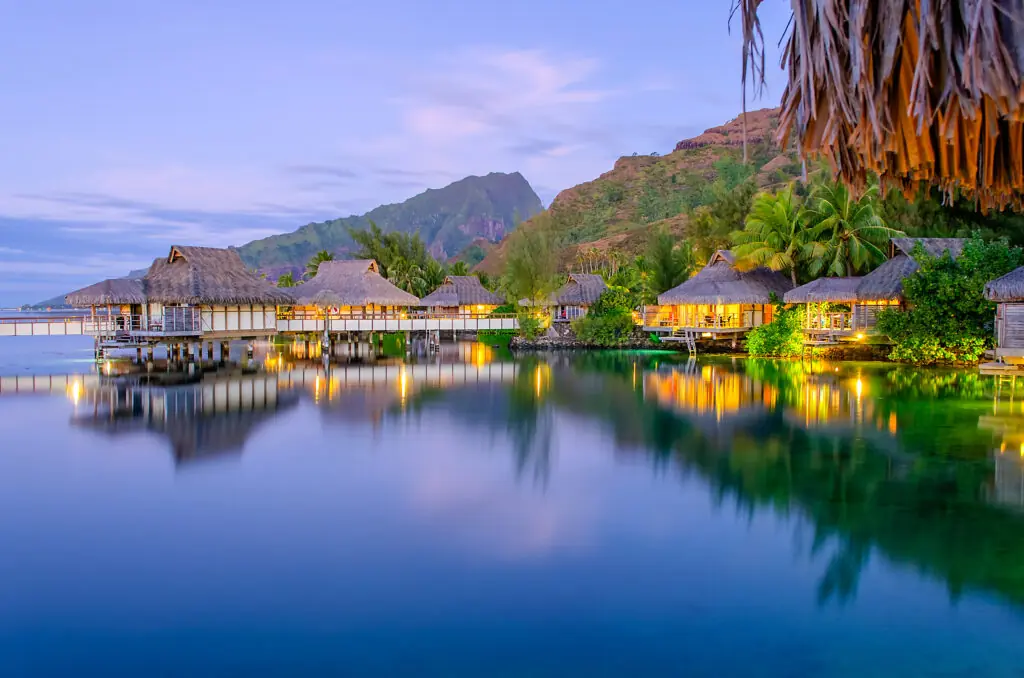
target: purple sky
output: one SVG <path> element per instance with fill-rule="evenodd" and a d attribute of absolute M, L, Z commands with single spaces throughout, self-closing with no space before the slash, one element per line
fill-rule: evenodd
<path fill-rule="evenodd" d="M 0 306 L 35 301 L 148 264 L 172 243 L 228 245 L 295 228 L 307 222 L 363 212 L 471 174 L 520 170 L 547 204 L 559 190 L 596 177 L 623 154 L 670 151 L 676 141 L 734 117 L 740 111 L 740 40 L 727 32 L 728 3 L 678 1 L 496 3 L 465 0 L 342 2 L 324 0 L 156 3 L 125 0 L 0 2 L 0 149 Z M 776 46 L 788 16 L 788 3 L 774 1 L 764 9 L 770 91 L 750 108 L 775 105 L 783 87 Z"/>

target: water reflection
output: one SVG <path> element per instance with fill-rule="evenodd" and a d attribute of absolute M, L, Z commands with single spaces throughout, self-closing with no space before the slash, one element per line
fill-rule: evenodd
<path fill-rule="evenodd" d="M 856 598 L 861 574 L 874 555 L 942 580 L 954 599 L 967 590 L 987 591 L 1024 605 L 1024 512 L 1024 410 L 970 371 L 926 371 L 882 365 L 724 359 L 695 362 L 664 354 L 599 353 L 514 359 L 481 344 L 465 344 L 426 361 L 381 359 L 363 364 L 327 365 L 286 350 L 267 353 L 260 375 L 213 376 L 197 385 L 160 389 L 107 381 L 70 381 L 63 386 L 75 405 L 74 424 L 116 435 L 143 429 L 168 438 L 178 462 L 242 449 L 259 424 L 304 400 L 313 404 L 325 429 L 367 423 L 377 431 L 409 421 L 428 427 L 437 420 L 507 438 L 512 455 L 511 472 L 543 493 L 557 468 L 558 430 L 581 418 L 614 440 L 618 457 L 707 483 L 721 504 L 752 515 L 765 511 L 801 517 L 814 527 L 804 555 L 819 565 L 818 595 L 821 602 L 848 602 Z"/>
<path fill-rule="evenodd" d="M 80 380 L 72 381 L 68 393 L 75 406 L 71 424 L 117 437 L 148 431 L 168 439 L 177 464 L 229 453 L 240 454 L 247 440 L 261 424 L 296 404 L 298 399 L 295 394 L 280 391 L 277 378 L 271 375 L 260 374 L 210 378 L 195 385 L 164 388 L 130 382 L 126 383 L 97 384 L 87 389 Z"/>

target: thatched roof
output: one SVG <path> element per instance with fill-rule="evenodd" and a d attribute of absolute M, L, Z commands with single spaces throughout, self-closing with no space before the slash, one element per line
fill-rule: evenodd
<path fill-rule="evenodd" d="M 78 307 L 145 303 L 145 296 L 142 279 L 136 278 L 117 278 L 106 280 L 69 293 L 65 296 L 65 300 L 68 304 Z"/>
<path fill-rule="evenodd" d="M 795 288 L 786 293 L 783 298 L 785 303 L 796 304 L 801 304 L 823 302 L 833 302 L 838 303 L 851 302 L 857 299 L 856 290 L 861 281 L 861 277 L 822 277 Z"/>
<path fill-rule="evenodd" d="M 745 303 L 760 304 L 769 303 L 773 292 L 780 300 L 793 286 L 788 277 L 763 267 L 741 272 L 734 265 L 735 259 L 731 252 L 720 250 L 713 255 L 707 265 L 694 276 L 680 285 L 660 295 L 657 302 L 663 305 L 694 304 L 726 304 Z"/>
<path fill-rule="evenodd" d="M 593 274 L 570 273 L 566 283 L 553 294 L 553 303 L 557 305 L 576 306 L 585 306 L 593 304 L 608 288 L 603 278 L 599 275 Z"/>
<path fill-rule="evenodd" d="M 996 302 L 1017 302 L 1024 301 L 1024 267 L 1019 267 L 1009 273 L 986 284 L 984 292 L 986 299 Z"/>
<path fill-rule="evenodd" d="M 144 278 L 144 287 L 148 301 L 163 303 L 235 305 L 263 304 L 272 305 L 293 303 L 294 299 L 290 293 L 280 289 L 248 270 L 235 250 L 192 246 L 173 246 L 168 257 L 155 261 Z"/>
<path fill-rule="evenodd" d="M 983 209 L 1024 204 L 1024 99 L 1021 95 L 1024 72 L 1024 14 L 1019 0 L 912 2 L 905 0 L 792 0 L 793 22 L 782 60 L 789 79 L 782 96 L 780 132 L 783 142 L 792 132 L 803 155 L 825 154 L 844 179 L 856 186 L 865 185 L 871 172 L 911 193 L 921 180 L 935 184 L 951 196 L 955 190 L 968 198 L 978 198 Z M 764 83 L 763 37 L 756 15 L 761 0 L 739 0 L 744 38 L 744 80 L 750 74 Z"/>
<path fill-rule="evenodd" d="M 419 306 L 419 300 L 413 295 L 402 290 L 381 276 L 376 262 L 372 260 L 348 260 L 346 261 L 324 261 L 319 264 L 317 275 L 311 280 L 293 289 L 299 304 L 323 306 L 348 306 L 357 307 L 373 305 L 388 306 Z"/>
<path fill-rule="evenodd" d="M 966 241 L 962 239 L 950 238 L 895 238 L 890 241 L 891 258 L 862 278 L 857 288 L 857 301 L 877 301 L 894 300 L 901 297 L 903 289 L 903 280 L 918 270 L 919 266 L 911 254 L 919 242 L 925 252 L 933 256 L 940 256 L 947 251 L 954 257 L 959 256 Z"/>
<path fill-rule="evenodd" d="M 463 276 L 448 275 L 442 285 L 421 300 L 419 305 L 431 307 L 450 307 L 474 305 L 502 305 L 505 300 L 500 296 L 486 289 L 476 275 Z"/>

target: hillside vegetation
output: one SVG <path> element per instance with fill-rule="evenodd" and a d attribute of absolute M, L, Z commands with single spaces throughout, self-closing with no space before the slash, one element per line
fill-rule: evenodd
<path fill-rule="evenodd" d="M 728 211 L 729 194 L 738 193 L 737 200 L 747 203 L 757 190 L 779 187 L 801 175 L 802 167 L 793 152 L 785 152 L 774 142 L 778 119 L 776 108 L 747 113 L 748 164 L 742 162 L 742 122 L 741 117 L 680 143 L 667 155 L 636 155 L 619 158 L 612 169 L 596 179 L 562 191 L 548 210 L 524 224 L 524 228 L 550 228 L 562 269 L 578 268 L 589 259 L 614 257 L 629 258 L 643 251 L 652 230 L 664 230 L 676 236 L 693 238 L 702 251 L 716 246 L 711 230 L 725 231 L 741 227 L 745 209 L 734 210 L 736 223 L 710 230 L 708 220 L 730 220 L 730 214 L 709 214 L 711 210 Z M 489 248 L 478 269 L 495 275 L 503 270 L 509 246 L 507 240 Z"/>
<path fill-rule="evenodd" d="M 441 260 L 451 258 L 473 242 L 497 242 L 506 236 L 520 220 L 526 220 L 543 210 L 541 201 L 524 177 L 517 173 L 492 173 L 482 177 L 470 176 L 440 189 L 428 190 L 401 203 L 380 206 L 365 214 L 308 224 L 291 233 L 273 236 L 248 243 L 238 248 L 244 262 L 274 279 L 288 272 L 299 278 L 306 263 L 318 252 L 324 250 L 341 257 L 351 253 L 355 247 L 349 230 L 366 230 L 372 221 L 385 232 L 418 233 L 433 256 Z"/>

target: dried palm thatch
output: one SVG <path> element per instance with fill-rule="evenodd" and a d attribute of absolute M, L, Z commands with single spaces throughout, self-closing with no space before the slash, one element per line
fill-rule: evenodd
<path fill-rule="evenodd" d="M 790 304 L 800 304 L 824 302 L 837 303 L 847 303 L 857 301 L 856 290 L 861 281 L 861 277 L 822 277 L 795 288 L 786 293 L 783 298 L 784 302 Z"/>
<path fill-rule="evenodd" d="M 142 279 L 134 278 L 117 278 L 103 281 L 69 293 L 65 297 L 65 301 L 69 304 L 76 307 L 85 307 L 145 303 L 146 298 L 144 292 Z"/>
<path fill-rule="evenodd" d="M 659 296 L 657 301 L 662 305 L 726 304 L 769 304 L 773 293 L 780 299 L 793 288 L 792 281 L 780 273 L 763 267 L 744 271 L 737 270 L 732 252 L 719 250 L 711 258 L 707 266 L 690 279 Z"/>
<path fill-rule="evenodd" d="M 912 254 L 919 243 L 926 253 L 932 256 L 941 256 L 945 251 L 955 258 L 960 256 L 966 240 L 954 238 L 895 238 L 890 241 L 890 258 L 873 271 L 862 278 L 856 292 L 858 301 L 889 301 L 899 299 L 902 295 L 904 279 L 917 271 L 919 267 Z"/>
<path fill-rule="evenodd" d="M 783 96 L 779 135 L 784 143 L 794 133 L 802 156 L 824 154 L 845 182 L 863 188 L 871 171 L 911 195 L 923 181 L 936 185 L 949 197 L 956 193 L 978 201 L 981 208 L 1024 207 L 1024 4 L 1020 0 L 792 0 L 793 16 L 782 60 L 789 77 Z M 735 0 L 734 11 L 740 12 L 744 42 L 744 91 L 751 72 L 759 86 L 764 84 L 763 37 L 757 15 L 760 0 Z"/>
<path fill-rule="evenodd" d="M 984 290 L 985 298 L 994 302 L 1019 302 L 1024 301 L 1024 267 L 1020 267 L 1001 277 L 987 283 Z"/>
<path fill-rule="evenodd" d="M 187 246 L 173 246 L 168 257 L 156 260 L 144 277 L 144 288 L 147 300 L 152 302 L 203 305 L 247 305 L 258 304 L 273 305 L 293 303 L 294 297 L 289 293 L 272 285 L 247 269 L 236 251 L 227 249 Z"/>
<path fill-rule="evenodd" d="M 361 307 L 374 305 L 385 306 L 419 306 L 419 300 L 413 295 L 402 290 L 381 276 L 376 262 L 372 260 L 349 260 L 347 261 L 324 261 L 319 264 L 317 275 L 310 281 L 294 289 L 298 303 L 304 305 Z"/>
<path fill-rule="evenodd" d="M 504 303 L 504 298 L 488 290 L 483 286 L 478 277 L 473 275 L 465 276 L 448 275 L 444 280 L 442 285 L 422 299 L 420 304 L 429 307 L 452 307 L 472 305 L 500 305 Z"/>
<path fill-rule="evenodd" d="M 588 306 L 594 303 L 609 288 L 600 275 L 594 274 L 570 273 L 566 284 L 554 293 L 552 301 L 554 305 L 571 306 Z"/>

